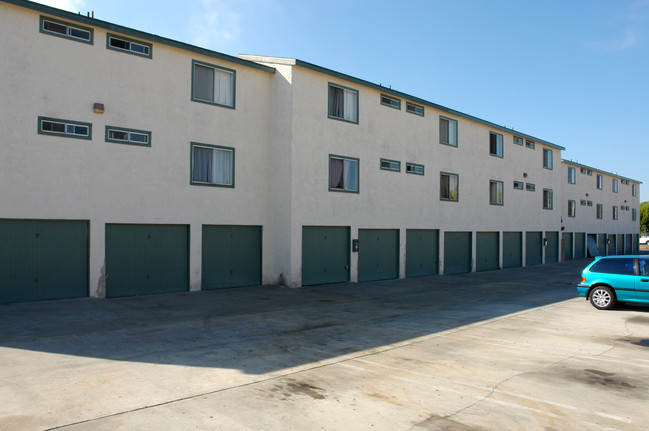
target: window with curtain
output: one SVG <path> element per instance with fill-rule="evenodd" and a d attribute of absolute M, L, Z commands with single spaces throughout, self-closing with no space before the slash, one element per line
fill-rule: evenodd
<path fill-rule="evenodd" d="M 612 209 L 612 219 L 614 220 L 618 220 L 618 208 L 617 206 L 613 206 Z"/>
<path fill-rule="evenodd" d="M 596 218 L 599 219 L 603 219 L 603 205 L 601 204 L 597 204 L 596 207 Z"/>
<path fill-rule="evenodd" d="M 234 107 L 235 71 L 221 68 L 215 66 L 197 62 L 193 62 L 193 77 L 192 100 L 230 107 Z"/>
<path fill-rule="evenodd" d="M 618 191 L 618 181 L 617 179 L 613 179 L 612 182 L 612 191 L 615 193 L 619 192 Z"/>
<path fill-rule="evenodd" d="M 489 149 L 490 155 L 499 157 L 503 157 L 503 135 L 492 132 L 490 132 L 490 144 Z"/>
<path fill-rule="evenodd" d="M 334 191 L 359 192 L 359 160 L 354 158 L 349 158 L 333 156 L 330 156 L 329 161 L 329 190 Z"/>
<path fill-rule="evenodd" d="M 234 187 L 234 148 L 211 146 L 203 144 L 192 144 L 192 184 Z"/>
<path fill-rule="evenodd" d="M 445 200 L 458 201 L 458 195 L 459 189 L 458 185 L 459 179 L 457 174 L 441 173 L 440 178 L 440 199 Z"/>
<path fill-rule="evenodd" d="M 550 189 L 544 189 L 543 192 L 543 209 L 553 209 L 553 191 Z"/>
<path fill-rule="evenodd" d="M 576 170 L 574 167 L 568 167 L 568 182 L 571 184 L 575 184 L 576 180 L 575 178 Z"/>
<path fill-rule="evenodd" d="M 448 118 L 440 117 L 440 143 L 457 147 L 458 144 L 457 139 L 457 121 Z"/>
<path fill-rule="evenodd" d="M 490 180 L 489 186 L 490 188 L 489 194 L 490 204 L 493 205 L 503 205 L 503 201 L 504 187 L 503 182 L 500 181 Z"/>
<path fill-rule="evenodd" d="M 576 201 L 572 200 L 569 200 L 568 203 L 568 217 L 574 218 L 576 215 Z"/>
<path fill-rule="evenodd" d="M 543 167 L 547 169 L 553 169 L 553 154 L 552 150 L 545 148 L 543 150 Z"/>
<path fill-rule="evenodd" d="M 329 101 L 328 112 L 330 117 L 355 123 L 358 123 L 358 91 L 329 83 Z"/>
<path fill-rule="evenodd" d="M 603 176 L 598 174 L 596 178 L 596 183 L 597 189 L 603 189 Z"/>

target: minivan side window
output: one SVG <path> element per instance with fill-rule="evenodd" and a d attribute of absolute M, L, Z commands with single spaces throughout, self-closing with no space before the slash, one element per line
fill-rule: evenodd
<path fill-rule="evenodd" d="M 633 263 L 633 259 L 621 258 L 602 258 L 590 268 L 590 272 L 605 273 L 613 274 L 630 275 L 634 275 Z"/>

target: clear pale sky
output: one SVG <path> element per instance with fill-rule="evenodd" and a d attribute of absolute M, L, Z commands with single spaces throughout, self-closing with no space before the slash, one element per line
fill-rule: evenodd
<path fill-rule="evenodd" d="M 254 54 L 296 58 L 395 89 L 520 131 L 564 147 L 563 157 L 643 182 L 640 195 L 641 201 L 649 201 L 649 0 L 551 0 L 539 1 L 517 0 L 410 0 L 406 1 L 352 0 L 42 0 L 41 3 L 84 14 L 93 10 L 95 18 L 229 54 Z"/>

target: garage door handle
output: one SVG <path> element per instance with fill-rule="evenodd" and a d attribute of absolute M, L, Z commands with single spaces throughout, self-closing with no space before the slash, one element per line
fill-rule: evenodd
<path fill-rule="evenodd" d="M 345 270 L 347 271 L 351 270 L 350 269 L 349 265 L 345 265 Z"/>

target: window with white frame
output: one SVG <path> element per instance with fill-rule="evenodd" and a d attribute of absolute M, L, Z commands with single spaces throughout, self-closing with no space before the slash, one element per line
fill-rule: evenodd
<path fill-rule="evenodd" d="M 568 167 L 568 183 L 573 184 L 575 184 L 576 180 L 576 169 L 573 167 Z"/>
<path fill-rule="evenodd" d="M 603 204 L 598 204 L 600 203 L 596 204 L 596 218 L 599 219 L 603 219 Z"/>
<path fill-rule="evenodd" d="M 196 185 L 203 185 L 227 187 L 234 187 L 234 160 L 235 152 L 234 148 L 197 143 L 191 143 L 191 184 Z"/>
<path fill-rule="evenodd" d="M 613 179 L 612 182 L 612 191 L 615 193 L 619 192 L 618 191 L 618 181 L 617 179 Z"/>
<path fill-rule="evenodd" d="M 330 155 L 329 158 L 329 190 L 333 191 L 354 192 L 358 193 L 359 189 L 359 159 L 355 158 Z"/>
<path fill-rule="evenodd" d="M 358 90 L 356 90 L 335 84 L 329 83 L 328 114 L 330 118 L 346 121 L 354 123 L 358 123 Z"/>
<path fill-rule="evenodd" d="M 550 189 L 543 189 L 543 209 L 549 209 L 549 210 L 553 209 L 553 191 Z"/>
<path fill-rule="evenodd" d="M 612 209 L 612 219 L 614 220 L 618 220 L 618 208 L 617 206 L 613 206 Z"/>
<path fill-rule="evenodd" d="M 45 117 L 38 116 L 38 133 L 45 135 L 58 136 L 81 139 L 91 139 L 92 125 L 89 123 Z"/>
<path fill-rule="evenodd" d="M 490 132 L 489 150 L 489 154 L 493 156 L 499 157 L 503 158 L 503 135 L 494 132 Z"/>
<path fill-rule="evenodd" d="M 503 205 L 504 201 L 503 194 L 504 196 L 504 182 L 495 180 L 489 180 L 489 201 L 491 205 Z"/>
<path fill-rule="evenodd" d="M 110 49 L 127 52 L 136 55 L 151 58 L 152 45 L 148 43 L 136 41 L 128 38 L 111 34 L 107 34 L 107 48 Z"/>
<path fill-rule="evenodd" d="M 597 189 L 603 189 L 603 176 L 598 174 L 596 177 L 596 183 Z"/>
<path fill-rule="evenodd" d="M 442 172 L 440 175 L 440 199 L 443 200 L 454 201 L 458 201 L 459 197 L 459 177 L 457 174 L 445 173 Z"/>
<path fill-rule="evenodd" d="M 553 169 L 553 151 L 550 149 L 544 148 L 543 151 L 543 167 L 547 169 Z"/>
<path fill-rule="evenodd" d="M 235 108 L 235 78 L 236 72 L 232 70 L 194 60 L 192 66 L 193 79 L 192 92 L 192 100 L 231 108 Z"/>
<path fill-rule="evenodd" d="M 91 44 L 93 43 L 93 29 L 84 27 L 50 18 L 42 17 L 40 19 L 40 31 L 45 34 L 48 34 L 68 39 Z"/>
<path fill-rule="evenodd" d="M 440 115 L 440 143 L 456 147 L 458 146 L 457 133 L 458 135 L 458 125 L 457 121 L 449 118 L 441 117 Z"/>
<path fill-rule="evenodd" d="M 576 215 L 576 201 L 572 200 L 569 200 L 568 203 L 568 217 L 574 218 Z"/>

